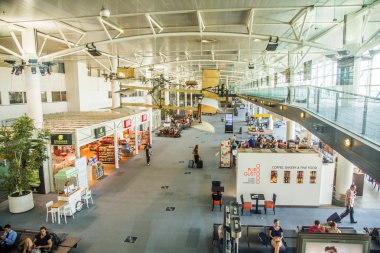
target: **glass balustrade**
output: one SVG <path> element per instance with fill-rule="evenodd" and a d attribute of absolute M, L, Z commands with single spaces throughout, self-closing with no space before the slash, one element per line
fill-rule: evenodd
<path fill-rule="evenodd" d="M 341 127 L 361 136 L 377 144 L 380 144 L 380 99 L 332 89 L 312 86 L 291 86 L 289 87 L 281 87 L 250 90 L 241 90 L 239 93 L 243 95 L 248 95 L 260 98 L 273 99 L 277 100 L 284 104 L 302 107 L 328 120 L 333 122 Z"/>

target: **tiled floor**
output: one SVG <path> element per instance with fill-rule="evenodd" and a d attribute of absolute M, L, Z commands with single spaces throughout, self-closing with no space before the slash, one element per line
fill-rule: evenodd
<path fill-rule="evenodd" d="M 76 219 L 68 218 L 68 224 L 59 225 L 45 222 L 46 212 L 45 203 L 56 198 L 55 194 L 35 195 L 36 207 L 27 213 L 14 215 L 9 213 L 7 201 L 0 203 L 0 224 L 11 223 L 15 227 L 37 229 L 43 225 L 57 232 L 63 231 L 82 238 L 74 252 L 81 253 L 95 253 L 100 252 L 120 253 L 129 252 L 133 253 L 154 252 L 212 252 L 211 244 L 212 224 L 222 222 L 223 214 L 217 208 L 211 213 L 211 204 L 210 189 L 212 180 L 220 180 L 225 187 L 224 202 L 235 198 L 235 173 L 233 169 L 219 169 L 219 144 L 221 140 L 231 137 L 231 134 L 224 134 L 224 126 L 219 116 L 210 117 L 204 115 L 202 119 L 215 127 L 215 133 L 208 126 L 207 131 L 192 129 L 182 131 L 182 138 L 154 138 L 152 163 L 146 167 L 144 154 L 137 156 L 127 161 L 119 170 L 115 171 L 92 187 L 95 204 L 74 215 Z M 283 227 L 294 228 L 298 225 L 310 224 L 316 219 L 325 220 L 333 211 L 343 212 L 341 207 L 321 208 L 285 208 L 277 207 L 276 214 L 243 216 L 241 220 L 243 224 L 251 224 L 270 225 L 275 217 L 280 218 Z M 354 226 L 359 230 L 364 226 L 380 226 L 379 203 L 379 193 L 367 187 L 363 198 L 359 201 L 364 208 L 356 208 L 355 215 L 359 223 Z M 192 147 L 199 143 L 201 157 L 204 162 L 204 169 L 187 169 L 187 162 L 191 157 Z M 235 119 L 235 130 L 244 123 L 241 116 Z M 340 226 L 351 226 L 347 217 Z M 176 208 L 171 211 L 166 211 L 168 206 Z M 244 116 L 244 111 L 240 110 L 240 115 Z"/>

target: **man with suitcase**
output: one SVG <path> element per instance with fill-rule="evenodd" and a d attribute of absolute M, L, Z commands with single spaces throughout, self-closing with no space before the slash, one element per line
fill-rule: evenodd
<path fill-rule="evenodd" d="M 350 215 L 350 222 L 353 223 L 357 223 L 357 221 L 355 221 L 353 216 L 354 212 L 353 205 L 354 207 L 354 201 L 356 197 L 356 187 L 353 183 L 348 190 L 346 192 L 345 203 L 346 207 L 346 211 L 344 212 L 340 215 L 341 219 L 342 219 L 348 215 L 349 213 Z"/>

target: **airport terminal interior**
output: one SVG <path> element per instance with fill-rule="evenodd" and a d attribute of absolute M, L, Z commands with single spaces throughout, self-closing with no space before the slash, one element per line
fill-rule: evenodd
<path fill-rule="evenodd" d="M 258 252 L 317 253 L 378 253 L 380 247 L 380 0 L 291 0 L 287 1 L 165 0 L 0 0 L 0 236 L 0 252 L 115 253 L 213 252 L 218 253 Z M 47 227 L 47 236 L 40 232 L 40 227 Z"/>

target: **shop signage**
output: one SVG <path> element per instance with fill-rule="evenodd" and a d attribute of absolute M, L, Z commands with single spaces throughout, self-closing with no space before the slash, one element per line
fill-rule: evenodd
<path fill-rule="evenodd" d="M 147 121 L 148 115 L 147 114 L 143 114 L 141 120 L 143 122 Z"/>
<path fill-rule="evenodd" d="M 50 135 L 51 141 L 51 145 L 72 145 L 72 134 L 52 134 Z"/>
<path fill-rule="evenodd" d="M 243 173 L 244 177 L 249 177 L 248 179 L 248 183 L 255 184 L 260 184 L 260 164 L 256 164 L 256 166 L 252 168 L 247 168 Z"/>
<path fill-rule="evenodd" d="M 132 126 L 132 119 L 128 119 L 124 120 L 124 128 L 128 128 Z"/>
<path fill-rule="evenodd" d="M 94 131 L 95 138 L 99 138 L 107 136 L 106 135 L 106 129 L 104 125 L 103 127 L 95 128 Z"/>

